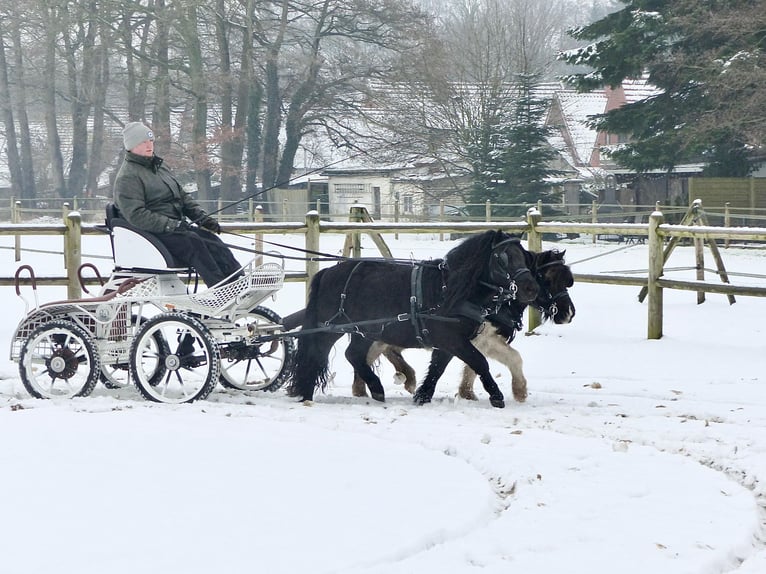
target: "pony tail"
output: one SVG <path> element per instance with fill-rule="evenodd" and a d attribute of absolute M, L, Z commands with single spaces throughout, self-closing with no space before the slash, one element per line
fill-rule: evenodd
<path fill-rule="evenodd" d="M 290 382 L 287 388 L 288 395 L 294 397 L 300 397 L 304 400 L 312 400 L 315 388 L 320 387 L 324 389 L 328 381 L 329 365 L 328 352 L 323 353 L 321 341 L 327 336 L 323 333 L 319 332 L 297 337 L 297 350 L 294 359 Z M 315 329 L 318 325 L 318 315 L 317 302 L 319 298 L 315 295 L 320 292 L 320 285 L 324 271 L 319 271 L 311 282 L 308 301 L 302 325 L 303 330 Z"/>

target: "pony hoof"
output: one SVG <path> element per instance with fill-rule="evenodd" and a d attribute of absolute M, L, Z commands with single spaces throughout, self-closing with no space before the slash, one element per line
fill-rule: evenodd
<path fill-rule="evenodd" d="M 421 406 L 423 405 L 431 402 L 431 398 L 423 395 L 423 394 L 416 393 L 413 398 L 414 405 L 415 404 Z"/>
<path fill-rule="evenodd" d="M 501 399 L 495 398 L 490 398 L 490 403 L 493 407 L 498 408 L 504 408 L 505 404 L 504 399 L 500 398 Z"/>
<path fill-rule="evenodd" d="M 381 402 L 385 402 L 385 397 L 384 393 L 371 393 L 371 397 L 375 400 Z"/>
<path fill-rule="evenodd" d="M 464 392 L 462 391 L 458 393 L 459 398 L 467 400 L 476 401 L 479 399 L 473 391 L 468 392 Z"/>

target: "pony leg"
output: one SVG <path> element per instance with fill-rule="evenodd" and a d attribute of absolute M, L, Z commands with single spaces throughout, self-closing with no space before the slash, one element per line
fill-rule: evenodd
<path fill-rule="evenodd" d="M 393 365 L 396 370 L 398 375 L 400 374 L 404 376 L 404 387 L 410 394 L 414 394 L 416 386 L 416 376 L 414 370 L 406 361 L 401 353 L 401 349 L 388 345 L 384 348 L 383 353 L 389 362 Z"/>
<path fill-rule="evenodd" d="M 357 397 L 368 397 L 366 383 L 357 370 L 354 370 L 354 377 L 352 385 L 352 396 Z M 366 362 L 367 365 L 372 365 L 379 357 L 387 344 L 375 341 L 370 347 L 367 353 Z M 352 335 L 352 339 L 358 336 L 356 335 Z"/>
<path fill-rule="evenodd" d="M 466 364 L 464 364 L 458 392 L 458 396 L 463 399 L 477 401 L 478 398 L 474 391 L 474 383 L 477 375 L 475 371 Z M 480 329 L 479 334 L 470 342 L 486 356 L 488 347 L 490 346 L 489 337 L 495 337 L 497 330 L 488 323 L 484 323 L 484 328 Z"/>
<path fill-rule="evenodd" d="M 372 344 L 370 341 L 360 336 L 352 336 L 351 341 L 345 353 L 346 358 L 353 367 L 356 375 L 363 379 L 370 391 L 371 396 L 375 400 L 385 402 L 385 393 L 379 378 L 374 372 L 367 362 L 368 353 Z"/>
<path fill-rule="evenodd" d="M 454 354 L 478 375 L 485 389 L 489 396 L 491 405 L 498 408 L 502 408 L 505 406 L 504 397 L 497 384 L 492 377 L 490 372 L 488 363 L 484 355 L 471 343 L 468 342 Z"/>
<path fill-rule="evenodd" d="M 519 352 L 511 346 L 507 344 L 502 336 L 498 335 L 496 329 L 490 327 L 478 335 L 471 343 L 486 356 L 504 364 L 510 371 L 512 378 L 512 391 L 516 402 L 524 402 L 528 396 L 527 381 L 523 372 L 523 361 Z M 458 393 L 460 397 L 469 400 L 478 400 L 472 388 L 477 374 L 466 365 L 464 369 Z"/>
<path fill-rule="evenodd" d="M 477 375 L 471 368 L 466 365 L 464 365 L 462 373 L 461 380 L 458 392 L 458 396 L 463 399 L 477 401 L 478 398 L 473 389 L 474 382 Z"/>
<path fill-rule="evenodd" d="M 431 402 L 437 382 L 445 370 L 453 355 L 441 349 L 433 349 L 431 359 L 426 377 L 414 393 L 413 401 L 418 405 L 422 405 Z"/>
<path fill-rule="evenodd" d="M 413 369 L 406 361 L 402 355 L 399 348 L 377 341 L 370 346 L 366 360 L 367 364 L 372 365 L 382 353 L 396 370 L 397 376 L 402 376 L 404 379 L 404 387 L 410 394 L 414 394 L 416 386 L 416 375 Z M 352 395 L 356 397 L 367 397 L 366 383 L 356 370 L 352 386 Z"/>
<path fill-rule="evenodd" d="M 505 364 L 511 373 L 512 377 L 512 391 L 514 398 L 517 402 L 524 402 L 528 396 L 527 385 L 527 381 L 523 372 L 523 361 L 519 352 L 511 346 L 507 345 L 502 339 L 498 337 L 497 344 L 493 345 L 487 352 L 487 356 Z"/>

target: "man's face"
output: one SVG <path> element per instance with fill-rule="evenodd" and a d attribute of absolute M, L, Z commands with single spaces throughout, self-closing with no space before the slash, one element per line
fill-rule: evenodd
<path fill-rule="evenodd" d="M 142 142 L 129 151 L 134 154 L 147 157 L 152 157 L 154 154 L 154 140 L 150 139 Z"/>

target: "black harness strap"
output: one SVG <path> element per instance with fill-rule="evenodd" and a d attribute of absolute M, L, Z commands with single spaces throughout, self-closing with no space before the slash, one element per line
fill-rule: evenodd
<path fill-rule="evenodd" d="M 429 330 L 423 327 L 421 316 L 423 295 L 422 294 L 422 268 L 419 266 L 414 266 L 411 272 L 410 318 L 415 334 L 416 339 L 423 347 L 427 347 L 431 346 L 429 340 Z"/>
<path fill-rule="evenodd" d="M 351 272 L 348 276 L 345 284 L 340 296 L 339 308 L 335 315 L 334 315 L 325 322 L 325 326 L 329 326 L 336 318 L 341 317 L 351 321 L 345 312 L 344 306 L 350 281 L 354 274 L 364 261 L 359 261 L 353 268 Z"/>

